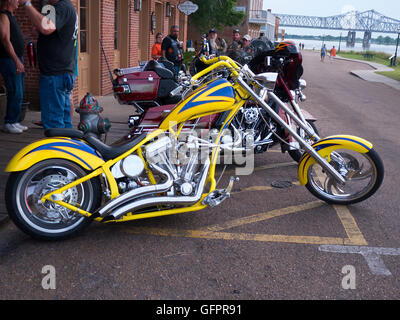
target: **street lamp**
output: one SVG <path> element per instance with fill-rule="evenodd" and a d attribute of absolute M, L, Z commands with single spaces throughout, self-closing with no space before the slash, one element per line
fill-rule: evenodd
<path fill-rule="evenodd" d="M 397 32 L 398 32 L 398 36 L 396 45 L 396 49 L 393 63 L 393 66 L 396 66 L 397 59 L 397 55 L 399 43 L 400 35 L 400 27 L 399 25 Z"/>

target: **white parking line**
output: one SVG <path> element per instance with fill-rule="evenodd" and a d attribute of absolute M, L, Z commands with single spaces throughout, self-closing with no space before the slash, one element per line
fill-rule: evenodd
<path fill-rule="evenodd" d="M 385 255 L 400 256 L 400 249 L 390 248 L 383 248 L 375 247 L 377 248 L 369 247 L 352 246 L 330 245 L 321 245 L 319 248 L 320 251 L 327 252 L 335 253 L 356 254 L 361 254 L 365 259 L 368 265 L 371 272 L 376 275 L 382 275 L 389 276 L 393 274 L 390 271 L 385 265 L 380 256 Z"/>

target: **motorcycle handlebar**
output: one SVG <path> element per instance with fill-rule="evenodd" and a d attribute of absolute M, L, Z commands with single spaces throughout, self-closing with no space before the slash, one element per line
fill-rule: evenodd
<path fill-rule="evenodd" d="M 227 56 L 220 56 L 213 58 L 207 59 L 207 57 L 203 55 L 203 56 L 200 57 L 200 60 L 204 63 L 208 65 L 210 65 L 220 61 L 225 61 L 232 65 L 233 68 L 239 69 L 239 67 L 234 60 Z"/>

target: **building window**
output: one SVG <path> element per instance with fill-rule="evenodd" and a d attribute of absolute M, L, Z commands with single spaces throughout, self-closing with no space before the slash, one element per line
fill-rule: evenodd
<path fill-rule="evenodd" d="M 80 3 L 80 52 L 85 54 L 88 50 L 88 1 L 84 0 L 81 0 Z"/>
<path fill-rule="evenodd" d="M 118 15 L 119 8 L 118 4 L 119 0 L 115 0 L 115 4 L 114 19 L 114 49 L 117 50 L 119 49 L 118 40 L 118 35 L 119 27 L 118 29 L 119 17 L 119 13 Z"/>

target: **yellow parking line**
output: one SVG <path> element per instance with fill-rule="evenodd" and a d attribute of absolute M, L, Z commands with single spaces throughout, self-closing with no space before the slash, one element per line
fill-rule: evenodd
<path fill-rule="evenodd" d="M 269 169 L 273 169 L 278 168 L 291 166 L 295 166 L 299 165 L 295 162 L 283 162 L 285 163 L 281 163 L 266 165 L 257 167 L 253 170 L 258 171 L 260 171 Z"/>
<path fill-rule="evenodd" d="M 348 239 L 346 239 L 345 244 L 360 245 L 366 245 L 368 244 L 360 230 L 354 218 L 351 214 L 348 208 L 345 206 L 334 205 L 333 207 L 335 210 L 345 230 L 348 237 Z"/>
<path fill-rule="evenodd" d="M 248 187 L 243 189 L 239 191 L 233 192 L 231 192 L 231 195 L 240 194 L 238 193 L 247 192 L 266 191 L 274 190 L 278 189 L 270 186 L 251 186 L 253 187 Z M 300 182 L 298 181 L 294 182 L 291 183 L 296 186 L 300 186 Z"/>
<path fill-rule="evenodd" d="M 244 218 L 240 218 L 211 226 L 206 227 L 198 230 L 207 231 L 212 231 L 214 232 L 228 229 L 244 225 L 258 222 L 285 215 L 298 212 L 307 210 L 319 207 L 325 204 L 324 202 L 320 201 L 315 201 L 309 203 L 277 209 L 263 213 L 245 217 Z"/>
<path fill-rule="evenodd" d="M 133 234 L 142 234 L 160 236 L 195 238 L 205 239 L 226 240 L 256 241 L 261 242 L 282 242 L 304 244 L 334 244 L 343 245 L 345 239 L 336 237 L 303 236 L 275 235 L 260 234 L 238 233 L 216 232 L 197 230 L 181 230 L 175 229 L 153 228 L 148 228 L 134 227 L 123 231 Z"/>
<path fill-rule="evenodd" d="M 334 208 L 347 234 L 347 238 L 337 237 L 310 236 L 292 235 L 276 235 L 264 234 L 238 233 L 220 232 L 223 230 L 244 225 L 263 221 L 285 215 L 315 208 L 322 207 L 326 203 L 321 201 L 315 201 L 296 206 L 292 206 L 246 217 L 232 220 L 221 224 L 218 224 L 195 230 L 185 230 L 162 228 L 132 227 L 133 228 L 123 229 L 124 232 L 135 234 L 143 234 L 159 236 L 209 239 L 232 240 L 254 241 L 263 242 L 278 242 L 304 244 L 333 245 L 367 245 L 367 242 L 361 232 L 356 222 L 347 207 L 334 205 Z"/>
<path fill-rule="evenodd" d="M 271 169 L 280 168 L 284 167 L 297 166 L 297 163 L 295 162 L 286 162 L 282 163 L 278 163 L 260 166 L 255 168 L 254 169 L 255 172 L 258 171 L 266 170 Z M 226 170 L 225 174 L 233 174 L 236 172 L 236 168 L 231 169 L 227 170 Z M 219 171 L 218 171 L 219 173 L 221 172 Z"/>

